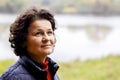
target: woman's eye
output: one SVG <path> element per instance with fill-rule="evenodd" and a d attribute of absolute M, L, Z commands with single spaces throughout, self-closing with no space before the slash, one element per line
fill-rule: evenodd
<path fill-rule="evenodd" d="M 43 34 L 40 32 L 38 32 L 34 35 L 39 36 Z"/>
<path fill-rule="evenodd" d="M 53 35 L 53 31 L 49 31 L 48 34 L 49 35 Z"/>

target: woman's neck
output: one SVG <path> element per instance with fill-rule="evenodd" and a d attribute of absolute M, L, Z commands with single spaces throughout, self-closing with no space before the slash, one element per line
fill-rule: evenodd
<path fill-rule="evenodd" d="M 35 62 L 42 64 L 44 64 L 47 56 L 42 57 L 34 56 L 30 56 L 32 60 L 33 59 Z"/>

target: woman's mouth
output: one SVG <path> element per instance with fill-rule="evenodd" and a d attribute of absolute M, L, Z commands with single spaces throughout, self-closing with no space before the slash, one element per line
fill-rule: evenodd
<path fill-rule="evenodd" d="M 49 44 L 47 45 L 43 45 L 40 47 L 45 48 L 50 48 L 52 46 Z"/>

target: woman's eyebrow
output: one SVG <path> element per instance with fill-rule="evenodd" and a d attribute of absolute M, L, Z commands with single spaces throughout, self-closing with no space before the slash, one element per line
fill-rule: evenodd
<path fill-rule="evenodd" d="M 44 30 L 40 28 L 39 28 L 35 30 L 42 31 Z M 51 31 L 53 30 L 51 29 L 45 29 Z"/>

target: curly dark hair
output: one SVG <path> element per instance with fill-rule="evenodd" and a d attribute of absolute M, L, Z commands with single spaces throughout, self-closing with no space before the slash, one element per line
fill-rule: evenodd
<path fill-rule="evenodd" d="M 13 24 L 11 24 L 10 29 L 10 33 L 9 42 L 11 43 L 11 47 L 14 49 L 14 53 L 18 56 L 20 56 L 26 54 L 26 50 L 25 43 L 28 32 L 28 30 L 30 23 L 36 20 L 39 20 L 44 19 L 50 21 L 50 22 L 52 26 L 53 31 L 56 29 L 54 16 L 48 11 L 44 9 L 41 9 L 37 7 L 32 7 L 30 8 L 25 11 L 17 18 Z"/>

